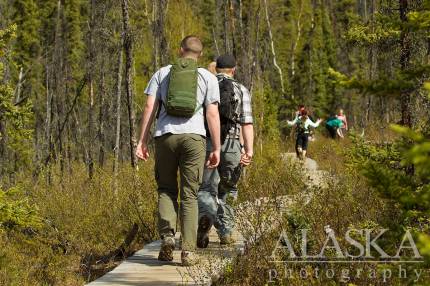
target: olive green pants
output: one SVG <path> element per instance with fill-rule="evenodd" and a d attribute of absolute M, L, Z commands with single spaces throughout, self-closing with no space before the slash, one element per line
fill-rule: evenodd
<path fill-rule="evenodd" d="M 198 217 L 198 208 L 197 197 L 202 178 L 205 159 L 206 147 L 205 138 L 199 135 L 193 134 L 167 134 L 155 138 L 155 175 L 158 188 L 158 226 L 159 234 L 162 238 L 170 235 L 174 235 L 176 231 L 178 208 L 178 198 L 180 203 L 180 214 L 182 238 L 182 249 L 188 251 L 192 251 L 196 248 Z M 180 192 L 178 188 L 178 169 L 180 177 Z"/>

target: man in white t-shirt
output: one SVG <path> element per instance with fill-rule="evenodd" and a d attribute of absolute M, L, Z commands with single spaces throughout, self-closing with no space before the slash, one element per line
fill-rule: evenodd
<path fill-rule="evenodd" d="M 182 250 L 181 259 L 184 266 L 196 263 L 194 252 L 196 247 L 198 216 L 197 194 L 202 180 L 206 149 L 206 132 L 204 122 L 204 111 L 214 147 L 206 163 L 208 168 L 216 168 L 220 159 L 220 125 L 218 108 L 219 100 L 219 90 L 217 78 L 204 68 L 197 68 L 196 112 L 190 117 L 181 117 L 169 115 L 166 109 L 166 100 L 169 89 L 169 76 L 172 66 L 168 65 L 158 70 L 152 77 L 145 90 L 147 101 L 142 118 L 141 135 L 136 153 L 137 157 L 145 161 L 149 158 L 149 150 L 147 144 L 151 125 L 158 110 L 159 110 L 154 137 L 155 137 L 155 175 L 158 187 L 158 229 L 162 242 L 158 259 L 164 261 L 172 261 L 175 244 L 174 234 L 175 236 L 178 207 L 178 195 L 180 194 L 181 214 Z M 202 53 L 203 46 L 199 38 L 192 36 L 187 36 L 181 41 L 180 57 L 187 60 L 191 59 L 197 61 Z M 180 176 L 180 192 L 179 191 L 177 174 L 179 169 Z"/>

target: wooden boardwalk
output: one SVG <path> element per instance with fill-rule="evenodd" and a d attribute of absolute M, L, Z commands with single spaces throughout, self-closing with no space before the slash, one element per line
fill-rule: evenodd
<path fill-rule="evenodd" d="M 232 246 L 228 247 L 221 247 L 216 233 L 212 227 L 210 234 L 210 243 L 207 249 L 197 251 L 202 260 L 198 266 L 186 267 L 182 267 L 180 258 L 179 241 L 180 233 L 176 235 L 177 246 L 174 252 L 174 260 L 171 262 L 162 262 L 157 260 L 161 242 L 160 240 L 148 244 L 131 256 L 110 272 L 86 285 L 95 286 L 102 286 L 115 285 L 128 286 L 149 285 L 153 286 L 164 285 L 210 285 L 212 280 L 217 279 L 221 273 L 223 266 L 232 257 L 243 251 L 244 243 L 242 236 L 235 232 L 236 243 Z"/>
<path fill-rule="evenodd" d="M 146 285 L 150 286 L 167 285 L 211 285 L 212 282 L 217 280 L 223 272 L 224 266 L 234 257 L 244 252 L 245 244 L 249 247 L 256 241 L 261 234 L 269 230 L 275 226 L 280 210 L 288 210 L 289 206 L 294 203 L 295 198 L 290 196 L 284 196 L 276 199 L 279 208 L 275 208 L 272 213 L 267 216 L 264 223 L 258 229 L 254 229 L 254 234 L 250 237 L 246 243 L 243 236 L 237 232 L 233 233 L 237 243 L 229 247 L 221 247 L 219 243 L 218 237 L 213 227 L 210 233 L 210 242 L 208 248 L 197 250 L 202 262 L 195 266 L 189 267 L 181 267 L 179 241 L 180 234 L 178 233 L 176 237 L 177 246 L 174 252 L 174 259 L 171 263 L 161 262 L 157 260 L 161 242 L 160 240 L 148 244 L 131 256 L 110 272 L 86 285 L 95 286 L 109 286 L 113 285 L 124 286 L 131 286 Z M 270 204 L 270 199 L 262 198 L 254 202 L 247 202 L 240 205 L 237 208 L 238 229 L 249 229 L 249 219 L 257 214 L 256 208 L 265 208 L 265 204 Z M 327 175 L 324 171 L 319 171 L 316 161 L 307 158 L 303 165 L 305 174 L 308 176 L 307 186 L 320 185 L 323 181 L 323 177 Z M 287 160 L 295 160 L 295 153 L 285 153 L 282 157 Z M 312 193 L 308 194 L 307 203 L 312 199 Z"/>

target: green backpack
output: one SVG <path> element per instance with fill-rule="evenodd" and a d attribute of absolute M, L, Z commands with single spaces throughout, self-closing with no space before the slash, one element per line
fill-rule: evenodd
<path fill-rule="evenodd" d="M 168 115 L 180 117 L 192 117 L 199 108 L 196 108 L 197 102 L 197 91 L 198 69 L 197 61 L 185 58 L 180 58 L 171 66 L 167 99 L 164 106 Z"/>
<path fill-rule="evenodd" d="M 299 118 L 296 124 L 296 129 L 298 134 L 304 134 L 307 130 L 305 126 L 305 121 L 301 118 Z"/>

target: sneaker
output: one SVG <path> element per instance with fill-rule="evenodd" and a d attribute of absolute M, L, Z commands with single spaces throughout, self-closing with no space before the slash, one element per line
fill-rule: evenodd
<path fill-rule="evenodd" d="M 190 251 L 183 251 L 182 250 L 181 255 L 182 266 L 190 266 L 198 264 L 200 260 L 198 255 L 194 252 Z"/>
<path fill-rule="evenodd" d="M 204 215 L 200 218 L 197 233 L 197 246 L 200 248 L 207 248 L 207 247 L 209 243 L 209 231 L 211 227 L 210 221 L 208 217 Z"/>
<path fill-rule="evenodd" d="M 233 244 L 235 241 L 232 236 L 231 234 L 226 234 L 228 235 L 223 235 L 219 237 L 220 239 L 220 244 L 222 245 L 226 245 Z"/>
<path fill-rule="evenodd" d="M 175 248 L 175 238 L 172 236 L 165 236 L 162 241 L 161 246 L 160 252 L 159 253 L 158 260 L 163 261 L 172 261 L 173 259 L 173 252 Z"/>

